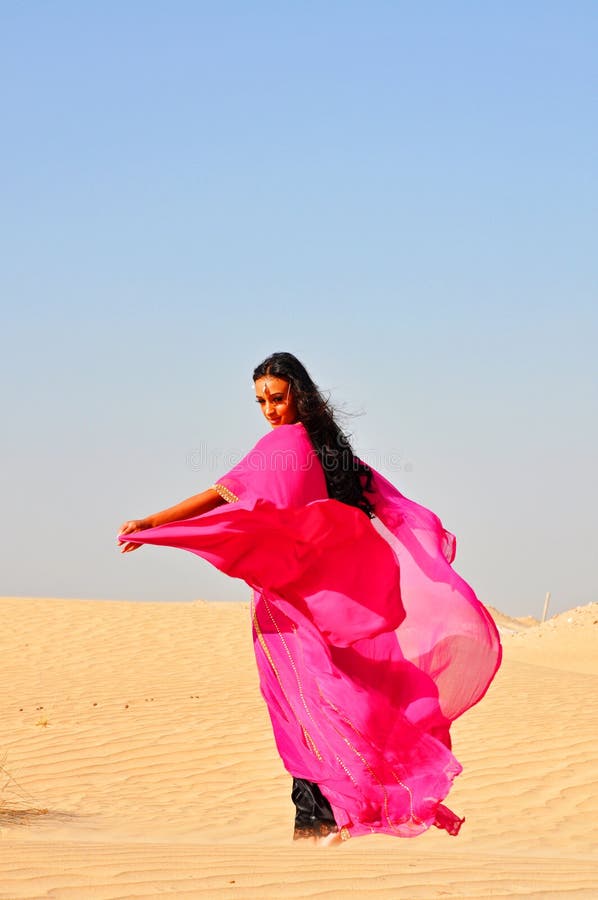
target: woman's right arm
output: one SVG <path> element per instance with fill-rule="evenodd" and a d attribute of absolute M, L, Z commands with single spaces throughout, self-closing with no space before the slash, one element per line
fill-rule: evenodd
<path fill-rule="evenodd" d="M 217 507 L 227 501 L 212 487 L 205 491 L 184 500 L 174 506 L 161 511 L 140 520 L 129 520 L 124 523 L 119 532 L 118 543 L 123 543 L 122 536 L 133 532 L 159 526 L 167 523 L 200 515 Z M 126 542 L 121 548 L 122 553 L 129 552 L 143 545 L 130 542 Z"/>

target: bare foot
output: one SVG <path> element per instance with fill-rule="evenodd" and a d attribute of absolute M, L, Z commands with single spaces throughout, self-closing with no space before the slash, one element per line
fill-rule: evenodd
<path fill-rule="evenodd" d="M 316 838 L 316 845 L 321 847 L 337 845 L 342 843 L 342 840 L 340 832 L 331 832 L 323 837 Z"/>

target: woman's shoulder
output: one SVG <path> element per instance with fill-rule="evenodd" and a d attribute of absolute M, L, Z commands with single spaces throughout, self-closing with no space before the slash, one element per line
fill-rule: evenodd
<path fill-rule="evenodd" d="M 327 494 L 324 476 L 307 431 L 301 423 L 278 426 L 262 436 L 242 460 L 228 473 L 218 481 L 238 497 L 258 497 L 264 500 L 269 500 L 279 507 L 303 505 L 313 500 L 325 498 Z"/>
<path fill-rule="evenodd" d="M 310 438 L 303 424 L 299 423 L 290 424 L 277 426 L 260 438 L 249 453 L 247 458 L 253 469 L 258 465 L 265 469 L 286 471 L 293 470 L 303 470 L 307 465 L 311 465 L 315 454 Z"/>
<path fill-rule="evenodd" d="M 297 423 L 280 425 L 272 429 L 260 438 L 254 446 L 254 449 L 287 449 L 295 447 L 307 446 L 311 446 L 311 442 L 303 423 Z"/>

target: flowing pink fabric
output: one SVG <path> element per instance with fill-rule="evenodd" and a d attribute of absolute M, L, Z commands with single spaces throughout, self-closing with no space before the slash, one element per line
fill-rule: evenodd
<path fill-rule="evenodd" d="M 279 753 L 289 774 L 317 783 L 330 803 L 343 837 L 379 831 L 403 837 L 417 836 L 433 824 L 456 835 L 463 821 L 442 803 L 462 768 L 451 751 L 450 724 L 484 696 L 501 662 L 501 645 L 495 624 L 468 584 L 452 569 L 456 542 L 434 513 L 407 498 L 374 469 L 371 495 L 377 517 L 370 521 L 362 511 L 328 498 L 323 470 L 302 424 L 273 428 L 218 484 L 231 502 L 202 515 L 127 535 L 126 541 L 178 547 L 199 555 L 227 574 L 245 580 L 253 589 L 252 614 L 255 651 L 262 692 L 267 704 Z"/>

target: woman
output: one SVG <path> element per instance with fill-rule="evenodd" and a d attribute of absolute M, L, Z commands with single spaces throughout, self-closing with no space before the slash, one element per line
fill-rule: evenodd
<path fill-rule="evenodd" d="M 268 706 L 279 754 L 293 779 L 292 798 L 296 808 L 294 837 L 328 844 L 366 833 L 382 832 L 404 837 L 416 836 L 434 825 L 456 835 L 463 821 L 442 803 L 461 767 L 451 751 L 450 724 L 483 697 L 501 662 L 501 647 L 495 623 L 469 587 L 452 568 L 456 542 L 434 513 L 406 498 L 385 478 L 354 455 L 329 406 L 302 364 L 290 353 L 274 353 L 253 371 L 256 399 L 273 430 L 211 488 L 153 516 L 123 524 L 118 539 L 127 553 L 146 543 L 180 547 L 201 556 L 231 576 L 242 578 L 253 588 L 252 613 L 254 643 L 262 693 Z"/>

